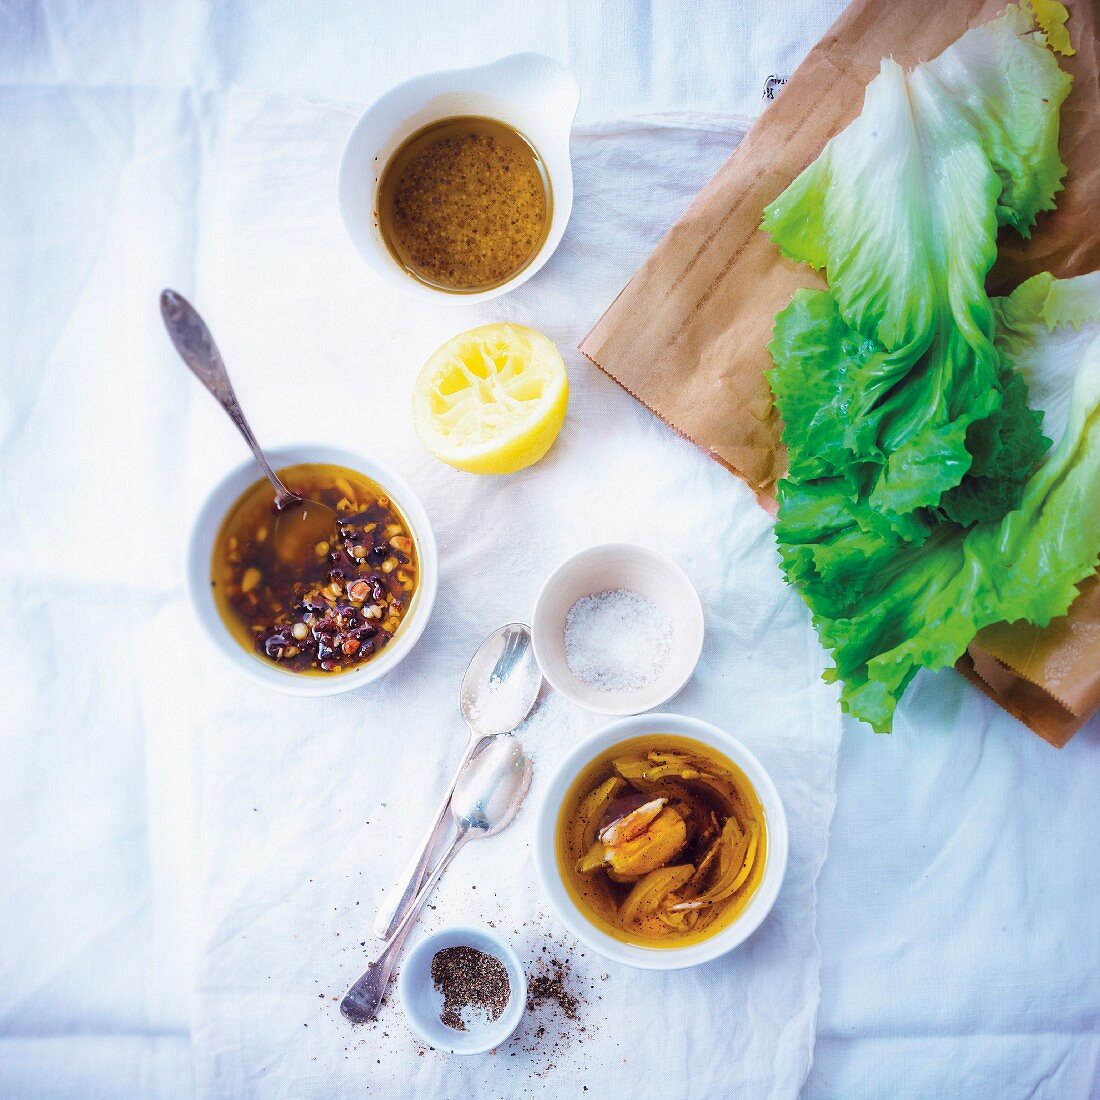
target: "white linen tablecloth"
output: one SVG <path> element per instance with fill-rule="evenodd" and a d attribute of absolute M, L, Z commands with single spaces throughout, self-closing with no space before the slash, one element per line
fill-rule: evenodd
<path fill-rule="evenodd" d="M 294 4 L 13 3 L 0 8 L 1 270 L 0 483 L 9 638 L 2 707 L 0 1094 L 15 1097 L 449 1095 L 579 1094 L 723 1096 L 745 1072 L 741 1095 L 792 1095 L 807 1067 L 818 991 L 811 894 L 830 812 L 835 730 L 805 614 L 777 580 L 768 528 L 741 485 L 642 411 L 570 349 L 736 141 L 738 120 L 757 113 L 766 77 L 787 74 L 841 8 L 840 0 L 774 4 Z M 417 1054 L 396 1009 L 374 1030 L 350 1034 L 331 1001 L 361 964 L 371 908 L 403 859 L 458 746 L 454 694 L 466 657 L 492 625 L 527 613 L 540 577 L 571 548 L 614 536 L 650 541 L 682 556 L 708 607 L 708 644 L 698 676 L 671 706 L 722 723 L 747 739 L 776 773 L 793 822 L 792 872 L 773 920 L 729 960 L 692 974 L 656 978 L 578 960 L 593 1038 L 550 1055 L 522 1035 L 511 1066 Z M 948 673 L 917 679 L 890 739 L 848 728 L 843 741 L 830 855 L 820 880 L 821 1003 L 807 1097 L 1083 1097 L 1099 1094 L 1100 935 L 1097 931 L 1100 723 L 1057 754 Z M 274 699 L 224 670 L 192 624 L 179 579 L 190 517 L 211 482 L 242 453 L 230 427 L 169 351 L 154 304 L 163 285 L 194 293 L 220 340 L 258 431 L 273 442 L 322 436 L 390 455 L 421 492 L 440 533 L 444 582 L 429 634 L 397 673 L 374 689 L 328 702 Z M 558 256 L 497 310 L 401 311 L 340 238 L 334 199 L 335 152 L 350 115 L 302 101 L 357 106 L 413 72 L 484 61 L 522 48 L 549 51 L 574 69 L 582 86 L 574 221 Z M 416 448 L 404 409 L 410 377 L 426 353 L 451 332 L 497 315 L 536 324 L 564 348 L 574 389 L 567 429 L 542 467 L 499 483 L 450 474 Z M 530 808 L 507 836 L 467 851 L 442 888 L 429 925 L 468 913 L 530 921 L 507 929 L 523 952 L 566 939 L 528 889 Z M 542 767 L 598 720 L 550 697 L 523 735 Z M 675 1005 L 665 1051 L 633 1044 L 639 1028 Z M 464 885 L 494 883 L 474 904 Z"/>
<path fill-rule="evenodd" d="M 651 417 L 573 351 L 584 329 L 577 304 L 611 298 L 624 260 L 636 265 L 674 209 L 654 178 L 702 183 L 740 135 L 694 129 L 580 134 L 573 144 L 577 198 L 570 234 L 543 273 L 509 298 L 475 307 L 411 300 L 377 281 L 353 252 L 331 198 L 339 152 L 356 116 L 283 99 L 233 91 L 217 153 L 218 187 L 196 286 L 230 362 L 240 364 L 241 399 L 257 405 L 276 438 L 332 430 L 339 442 L 365 447 L 406 471 L 433 518 L 441 548 L 441 596 L 427 634 L 402 668 L 370 690 L 335 700 L 286 700 L 240 685 L 210 654 L 203 734 L 206 881 L 194 1032 L 199 1093 L 213 1097 L 249 1096 L 252 1081 L 292 1082 L 295 1096 L 330 1096 L 364 1084 L 392 1096 L 519 1095 L 526 1087 L 553 1096 L 582 1082 L 597 1094 L 689 1082 L 705 1097 L 727 1088 L 757 1096 L 795 1097 L 809 1065 L 818 990 L 812 890 L 826 846 L 839 727 L 834 691 L 819 680 L 823 661 L 798 601 L 777 576 L 769 522 L 745 487 Z M 605 721 L 550 694 L 519 735 L 536 763 L 535 783 L 521 819 L 500 839 L 468 849 L 442 884 L 423 925 L 490 919 L 509 934 L 523 958 L 537 967 L 546 946 L 572 959 L 578 991 L 592 1003 L 572 1027 L 538 1012 L 494 1060 L 419 1055 L 396 1008 L 375 1029 L 352 1030 L 338 1014 L 336 999 L 364 966 L 369 917 L 408 854 L 465 736 L 455 714 L 457 685 L 470 654 L 493 625 L 527 617 L 542 577 L 583 545 L 620 539 L 647 542 L 681 561 L 701 591 L 709 627 L 704 659 L 673 707 L 738 731 L 776 778 L 789 818 L 793 855 L 774 915 L 741 951 L 713 966 L 678 974 L 641 974 L 600 960 L 556 928 L 536 885 L 530 855 L 532 817 L 545 775 L 576 740 Z M 420 363 L 450 334 L 496 318 L 539 326 L 564 349 L 573 379 L 569 421 L 551 454 L 535 468 L 500 481 L 459 474 L 429 458 L 415 442 L 408 413 L 411 382 Z M 213 409 L 201 408 L 214 438 L 238 446 Z M 220 444 L 200 459 L 214 471 L 222 461 Z M 700 1043 L 723 1050 L 722 1058 L 699 1059 Z"/>

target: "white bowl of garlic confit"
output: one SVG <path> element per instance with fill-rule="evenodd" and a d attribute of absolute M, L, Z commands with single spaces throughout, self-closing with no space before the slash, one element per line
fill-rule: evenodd
<path fill-rule="evenodd" d="M 711 961 L 743 943 L 764 921 L 776 900 L 785 873 L 788 851 L 787 821 L 778 792 L 759 760 L 733 736 L 702 720 L 671 714 L 645 714 L 617 721 L 578 744 L 550 777 L 537 813 L 535 863 L 542 887 L 558 917 L 576 937 L 609 960 L 644 969 L 677 970 Z"/>

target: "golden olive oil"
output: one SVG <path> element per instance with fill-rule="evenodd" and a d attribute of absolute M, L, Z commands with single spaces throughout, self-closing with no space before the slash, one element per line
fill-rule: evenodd
<path fill-rule="evenodd" d="M 605 750 L 580 773 L 563 800 L 556 827 L 556 853 L 561 876 L 570 898 L 594 925 L 617 940 L 648 947 L 673 948 L 700 942 L 726 928 L 745 908 L 761 882 L 767 858 L 767 829 L 762 803 L 745 774 L 723 754 L 692 738 L 658 734 L 626 740 Z"/>

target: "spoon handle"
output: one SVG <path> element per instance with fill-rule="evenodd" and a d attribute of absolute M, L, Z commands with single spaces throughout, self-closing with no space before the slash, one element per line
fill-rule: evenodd
<path fill-rule="evenodd" d="M 436 813 L 429 827 L 394 888 L 384 898 L 373 923 L 373 931 L 377 937 L 385 939 L 393 935 L 396 928 L 415 899 L 430 865 L 431 857 L 442 834 L 447 817 L 451 798 L 459 776 L 470 758 L 487 742 L 488 738 L 477 739 L 472 737 L 437 808 Z"/>
<path fill-rule="evenodd" d="M 342 1014 L 353 1023 L 366 1022 L 374 1017 L 386 991 L 393 969 L 420 910 L 453 859 L 471 836 L 469 829 L 464 827 L 455 837 L 426 880 L 411 904 L 407 907 L 386 944 L 345 996 L 340 1006 Z"/>
<path fill-rule="evenodd" d="M 277 493 L 276 505 L 280 510 L 300 499 L 288 489 L 271 467 L 248 423 L 238 401 L 219 351 L 207 326 L 193 306 L 178 292 L 167 288 L 161 293 L 160 303 L 162 316 L 169 335 L 178 353 L 191 371 L 217 400 L 241 433 Z"/>

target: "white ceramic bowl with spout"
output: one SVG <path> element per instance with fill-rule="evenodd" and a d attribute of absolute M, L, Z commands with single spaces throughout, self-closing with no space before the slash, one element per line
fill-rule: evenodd
<path fill-rule="evenodd" d="M 564 233 L 572 207 L 573 187 L 568 138 L 579 102 L 580 90 L 569 70 L 551 58 L 537 53 L 520 53 L 475 68 L 441 71 L 418 77 L 394 87 L 373 104 L 358 121 L 345 146 L 339 174 L 339 201 L 342 217 L 354 245 L 367 263 L 385 280 L 414 297 L 470 303 L 492 299 L 517 287 L 535 274 L 554 252 Z M 409 136 L 440 120 L 461 116 L 480 116 L 499 120 L 521 133 L 534 146 L 542 160 L 550 182 L 552 209 L 550 229 L 538 253 L 518 272 L 503 284 L 483 291 L 453 292 L 427 285 L 406 271 L 392 255 L 380 231 L 377 214 L 377 192 L 380 178 L 393 154 Z"/>

